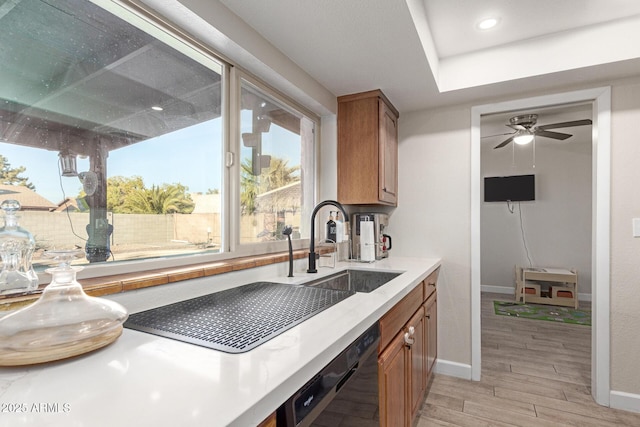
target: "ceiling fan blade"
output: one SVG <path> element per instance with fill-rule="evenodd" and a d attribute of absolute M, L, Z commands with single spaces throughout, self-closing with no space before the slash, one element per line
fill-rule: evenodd
<path fill-rule="evenodd" d="M 585 120 L 580 120 L 565 122 L 551 124 L 539 126 L 536 128 L 541 130 L 554 129 L 562 128 L 579 126 L 588 125 L 592 125 L 592 120 L 588 119 L 583 119 Z"/>
<path fill-rule="evenodd" d="M 540 136 L 554 139 L 559 140 L 564 140 L 569 138 L 573 135 L 569 134 L 542 130 L 539 128 L 534 132 L 536 136 Z"/>
<path fill-rule="evenodd" d="M 493 134 L 493 135 L 482 136 L 481 139 L 493 137 L 500 136 L 513 135 L 516 133 L 512 132 L 508 132 L 510 133 Z"/>
<path fill-rule="evenodd" d="M 513 141 L 514 137 L 512 136 L 498 145 L 493 148 L 496 149 L 501 148 L 507 145 Z"/>

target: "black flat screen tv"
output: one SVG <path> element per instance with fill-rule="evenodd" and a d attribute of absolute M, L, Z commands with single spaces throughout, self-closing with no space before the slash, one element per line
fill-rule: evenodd
<path fill-rule="evenodd" d="M 535 174 L 521 175 L 494 177 L 484 177 L 484 202 L 521 201 L 531 201 L 535 200 Z"/>

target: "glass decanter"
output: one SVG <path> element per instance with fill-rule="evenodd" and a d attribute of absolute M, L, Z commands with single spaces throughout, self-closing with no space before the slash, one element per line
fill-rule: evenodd
<path fill-rule="evenodd" d="M 33 304 L 0 318 L 0 366 L 20 366 L 57 360 L 89 352 L 107 345 L 114 341 L 121 335 L 124 323 L 128 316 L 127 311 L 120 304 L 106 299 L 88 296 L 76 280 L 76 274 L 83 267 L 71 266 L 71 260 L 84 255 L 81 250 L 47 251 L 43 256 L 60 261 L 59 267 L 46 269 L 52 276 L 52 281 L 45 288 L 40 298 Z"/>
<path fill-rule="evenodd" d="M 4 211 L 4 225 L 0 230 L 0 254 L 2 261 L 2 269 L 0 273 L 0 294 L 26 293 L 38 288 L 38 278 L 32 266 L 32 256 L 35 249 L 35 240 L 31 233 L 19 226 L 17 213 L 20 209 L 20 203 L 15 200 L 5 200 L 0 204 L 0 208 Z"/>

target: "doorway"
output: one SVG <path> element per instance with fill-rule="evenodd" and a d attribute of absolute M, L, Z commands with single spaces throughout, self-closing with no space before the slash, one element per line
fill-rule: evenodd
<path fill-rule="evenodd" d="M 592 395 L 600 405 L 609 406 L 610 381 L 609 376 L 610 343 L 609 322 L 609 271 L 610 163 L 610 104 L 611 92 L 609 87 L 605 87 L 478 106 L 472 108 L 471 151 L 471 241 L 472 293 L 471 297 L 472 335 L 472 358 L 471 375 L 473 380 L 479 380 L 481 372 L 481 265 L 480 261 L 481 245 L 480 199 L 481 189 L 481 120 L 482 116 L 520 110 L 544 108 L 572 104 L 591 103 L 593 124 L 592 129 L 592 219 L 591 248 L 592 310 L 593 316 L 591 361 L 592 359 Z"/>

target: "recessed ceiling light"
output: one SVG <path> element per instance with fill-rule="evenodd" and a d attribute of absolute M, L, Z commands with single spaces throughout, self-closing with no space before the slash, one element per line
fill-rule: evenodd
<path fill-rule="evenodd" d="M 491 17 L 489 18 L 483 19 L 479 21 L 477 25 L 478 29 L 483 30 L 488 30 L 495 27 L 499 22 L 499 18 Z"/>
<path fill-rule="evenodd" d="M 152 106 L 151 109 L 157 111 L 163 111 L 163 108 L 160 106 Z"/>

